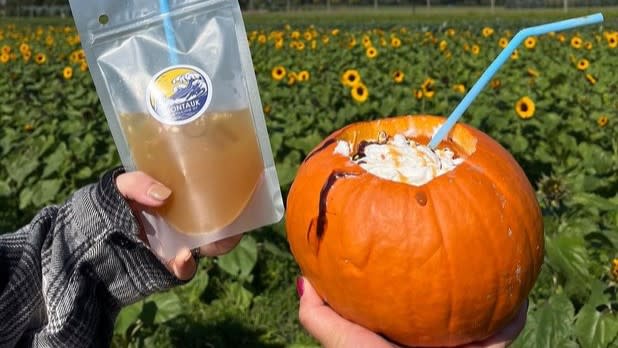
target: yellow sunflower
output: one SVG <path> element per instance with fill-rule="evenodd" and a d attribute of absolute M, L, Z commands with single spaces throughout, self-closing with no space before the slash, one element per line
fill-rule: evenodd
<path fill-rule="evenodd" d="M 401 45 L 401 40 L 398 38 L 397 37 L 393 37 L 392 39 L 391 37 L 391 46 L 394 48 L 399 48 Z"/>
<path fill-rule="evenodd" d="M 1 55 L 0 53 L 0 62 L 4 64 L 8 63 L 10 59 L 10 55 L 6 53 L 2 53 Z"/>
<path fill-rule="evenodd" d="M 588 50 L 592 50 L 593 46 L 594 45 L 590 42 L 585 42 L 584 44 L 584 48 Z"/>
<path fill-rule="evenodd" d="M 35 56 L 35 62 L 40 65 L 43 64 L 47 61 L 47 58 L 45 54 L 41 53 L 37 53 Z"/>
<path fill-rule="evenodd" d="M 480 52 L 480 47 L 478 45 L 474 44 L 475 45 L 472 45 L 470 50 L 473 55 L 478 55 Z"/>
<path fill-rule="evenodd" d="M 511 55 L 511 59 L 514 60 L 520 59 L 519 58 L 519 52 L 517 49 L 513 51 Z"/>
<path fill-rule="evenodd" d="M 351 36 L 348 42 L 348 48 L 352 48 L 356 46 L 357 42 L 355 38 L 355 37 Z"/>
<path fill-rule="evenodd" d="M 26 43 L 21 43 L 19 47 L 20 52 L 23 55 L 28 52 L 30 52 L 30 46 Z"/>
<path fill-rule="evenodd" d="M 85 72 L 88 70 L 88 65 L 86 61 L 82 61 L 80 64 L 80 71 Z"/>
<path fill-rule="evenodd" d="M 524 96 L 517 101 L 515 105 L 515 110 L 518 116 L 523 119 L 528 119 L 534 116 L 535 110 L 535 105 L 533 101 L 528 97 Z"/>
<path fill-rule="evenodd" d="M 597 79 L 591 74 L 586 74 L 585 77 L 589 84 L 594 85 L 597 83 Z"/>
<path fill-rule="evenodd" d="M 298 79 L 297 76 L 297 74 L 293 72 L 289 72 L 287 75 L 287 85 L 290 86 L 294 85 Z"/>
<path fill-rule="evenodd" d="M 533 36 L 529 37 L 524 41 L 524 46 L 528 49 L 534 49 L 537 43 L 537 38 Z"/>
<path fill-rule="evenodd" d="M 418 100 L 422 99 L 423 95 L 423 91 L 419 89 L 414 89 L 413 91 L 414 97 Z"/>
<path fill-rule="evenodd" d="M 532 68 L 528 68 L 527 70 L 527 74 L 531 77 L 535 78 L 539 77 L 540 74 L 539 73 L 536 69 Z"/>
<path fill-rule="evenodd" d="M 456 84 L 452 86 L 453 91 L 454 91 L 461 94 L 465 93 L 466 89 L 464 85 L 462 84 Z"/>
<path fill-rule="evenodd" d="M 342 74 L 341 78 L 341 82 L 344 86 L 349 87 L 353 87 L 360 83 L 361 83 L 361 79 L 360 75 L 358 71 L 354 69 L 348 69 Z"/>
<path fill-rule="evenodd" d="M 574 36 L 573 38 L 572 36 L 570 43 L 571 47 L 578 49 L 581 48 L 582 44 L 582 40 L 580 37 L 576 36 Z"/>
<path fill-rule="evenodd" d="M 441 52 L 445 51 L 448 47 L 448 44 L 445 40 L 441 40 L 439 43 L 439 51 Z"/>
<path fill-rule="evenodd" d="M 274 80 L 279 81 L 283 79 L 286 75 L 286 70 L 283 66 L 279 65 L 279 66 L 274 67 L 271 72 L 271 75 Z"/>
<path fill-rule="evenodd" d="M 331 34 L 332 36 L 336 36 L 340 33 L 340 29 L 336 28 L 331 30 Z"/>
<path fill-rule="evenodd" d="M 427 78 L 423 83 L 421 86 L 422 91 L 423 95 L 424 96 L 429 99 L 433 98 L 435 94 L 434 84 L 435 82 L 432 78 Z"/>
<path fill-rule="evenodd" d="M 588 60 L 586 59 L 580 59 L 577 64 L 577 69 L 581 71 L 587 70 L 590 64 Z"/>
<path fill-rule="evenodd" d="M 394 82 L 398 84 L 403 82 L 405 75 L 403 71 L 398 70 L 393 73 L 393 78 Z"/>
<path fill-rule="evenodd" d="M 298 51 L 302 51 L 305 49 L 305 45 L 304 42 L 300 41 L 297 41 L 296 47 L 295 47 Z"/>
<path fill-rule="evenodd" d="M 351 90 L 351 95 L 354 100 L 360 103 L 361 103 L 365 102 L 368 98 L 369 93 L 367 87 L 362 83 L 358 83 L 358 84 L 354 86 Z"/>
<path fill-rule="evenodd" d="M 559 43 L 564 43 L 566 40 L 566 36 L 564 34 L 560 34 L 556 36 L 557 41 L 561 42 Z"/>
<path fill-rule="evenodd" d="M 267 38 L 264 34 L 260 34 L 259 36 L 258 34 L 258 38 L 257 40 L 259 44 L 265 44 L 267 40 Z"/>
<path fill-rule="evenodd" d="M 72 67 L 68 66 L 63 69 L 63 77 L 66 81 L 67 80 L 71 79 L 73 75 L 73 71 Z"/>
<path fill-rule="evenodd" d="M 298 81 L 301 82 L 309 80 L 310 76 L 310 73 L 306 70 L 301 70 L 297 75 Z"/>
<path fill-rule="evenodd" d="M 603 115 L 597 118 L 597 122 L 598 126 L 602 128 L 606 126 L 607 125 L 609 121 L 608 117 Z M 617 267 L 618 267 L 618 266 L 614 261 L 614 267 Z M 612 272 L 614 273 L 615 269 L 616 268 L 614 268 Z M 613 260 L 616 261 L 616 259 Z M 618 273 L 618 271 L 615 272 Z"/>
<path fill-rule="evenodd" d="M 0 53 L 6 54 L 10 54 L 11 52 L 11 47 L 7 45 L 3 45 L 0 51 Z"/>
<path fill-rule="evenodd" d="M 506 38 L 503 37 L 499 39 L 498 43 L 501 48 L 506 48 L 507 44 L 508 46 L 509 40 Z"/>
<path fill-rule="evenodd" d="M 370 37 L 368 35 L 364 35 L 362 41 L 363 46 L 366 48 L 370 47 L 372 46 L 372 42 Z"/>
<path fill-rule="evenodd" d="M 482 34 L 485 38 L 489 37 L 494 34 L 494 29 L 490 27 L 484 27 L 482 30 Z"/>
<path fill-rule="evenodd" d="M 373 47 L 368 47 L 366 50 L 366 56 L 371 59 L 374 59 L 378 54 L 378 50 Z"/>

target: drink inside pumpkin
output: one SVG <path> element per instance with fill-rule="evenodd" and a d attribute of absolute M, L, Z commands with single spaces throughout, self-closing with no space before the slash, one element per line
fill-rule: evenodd
<path fill-rule="evenodd" d="M 417 186 L 421 186 L 438 176 L 449 172 L 465 160 L 460 154 L 466 154 L 455 144 L 450 141 L 434 150 L 424 144 L 422 140 L 418 141 L 413 138 L 409 138 L 400 132 L 391 136 L 380 130 L 376 140 L 361 140 L 356 146 L 351 142 L 341 139 L 337 141 L 334 153 L 345 156 L 368 172 L 378 177 L 389 180 Z"/>

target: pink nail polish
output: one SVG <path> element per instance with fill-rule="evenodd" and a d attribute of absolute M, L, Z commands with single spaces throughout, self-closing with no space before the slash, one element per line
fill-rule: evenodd
<path fill-rule="evenodd" d="M 298 276 L 296 280 L 296 287 L 297 293 L 299 297 L 303 297 L 302 296 L 304 292 L 304 280 L 302 276 Z"/>

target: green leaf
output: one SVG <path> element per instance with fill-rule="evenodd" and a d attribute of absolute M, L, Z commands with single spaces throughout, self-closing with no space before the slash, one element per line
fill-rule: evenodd
<path fill-rule="evenodd" d="M 618 204 L 613 203 L 608 199 L 595 194 L 583 192 L 577 192 L 572 195 L 571 202 L 572 202 L 586 208 L 593 208 L 602 211 L 609 211 L 618 209 Z"/>
<path fill-rule="evenodd" d="M 0 197 L 8 197 L 11 193 L 11 188 L 7 182 L 5 181 L 0 181 Z"/>
<path fill-rule="evenodd" d="M 183 307 L 182 302 L 177 294 L 172 291 L 170 291 L 163 293 L 158 293 L 151 296 L 147 299 L 152 302 L 156 305 L 156 313 L 154 317 L 154 323 L 162 323 L 172 319 L 183 313 Z"/>
<path fill-rule="evenodd" d="M 535 343 L 534 347 L 562 347 L 564 342 L 568 340 L 574 316 L 574 309 L 572 304 L 568 298 L 562 294 L 551 296 L 549 301 L 541 306 L 536 314 L 536 320 L 537 324 L 536 331 Z"/>
<path fill-rule="evenodd" d="M 587 304 L 582 307 L 577 316 L 577 319 L 574 326 L 574 332 L 577 337 L 579 342 L 583 348 L 604 348 L 618 336 L 618 319 L 615 314 L 605 313 L 598 312 L 591 304 Z"/>
<path fill-rule="evenodd" d="M 241 279 L 247 279 L 257 262 L 257 244 L 254 238 L 250 236 L 245 236 L 241 241 L 237 247 L 236 247 L 230 252 L 224 255 L 218 257 L 217 262 L 220 268 L 229 274 L 237 277 Z"/>
<path fill-rule="evenodd" d="M 226 289 L 227 296 L 233 301 L 234 306 L 243 310 L 247 310 L 251 305 L 253 299 L 253 295 L 250 291 L 246 289 L 239 283 L 233 282 L 228 285 Z"/>
<path fill-rule="evenodd" d="M 114 328 L 114 333 L 120 335 L 125 335 L 129 327 L 139 318 L 143 308 L 143 301 L 141 301 L 125 307 L 120 311 L 120 312 L 116 320 Z"/>
<path fill-rule="evenodd" d="M 37 183 L 33 189 L 32 199 L 32 203 L 36 206 L 40 206 L 54 202 L 55 199 L 63 183 L 61 179 L 50 179 L 46 180 L 42 180 Z"/>
<path fill-rule="evenodd" d="M 605 305 L 609 304 L 610 300 L 609 294 L 605 293 L 607 286 L 604 282 L 597 279 L 592 282 L 591 287 L 591 292 L 587 304 L 592 305 L 590 306 L 596 307 L 601 305 Z"/>
<path fill-rule="evenodd" d="M 7 170 L 9 177 L 15 181 L 18 187 L 19 187 L 30 174 L 35 171 L 39 164 L 38 160 L 31 158 L 27 156 L 22 156 L 7 165 Z"/>
<path fill-rule="evenodd" d="M 26 187 L 24 187 L 21 191 L 19 195 L 19 209 L 24 209 L 30 205 L 32 201 L 33 192 L 30 188 Z"/>
<path fill-rule="evenodd" d="M 50 175 L 58 172 L 63 166 L 67 166 L 66 160 L 67 158 L 67 151 L 66 146 L 63 141 L 54 152 L 45 159 L 46 165 L 42 175 L 43 178 L 49 177 Z"/>
<path fill-rule="evenodd" d="M 590 279 L 590 275 L 588 271 L 589 267 L 589 261 L 585 246 L 585 242 L 582 236 L 574 235 L 559 235 L 552 238 L 546 236 L 546 241 L 545 245 L 547 258 L 549 266 L 558 272 L 570 282 L 577 286 L 584 286 L 584 284 L 589 284 Z"/>
<path fill-rule="evenodd" d="M 209 281 L 209 277 L 208 273 L 204 270 L 198 268 L 198 271 L 194 277 L 187 285 L 183 286 L 184 291 L 186 291 L 189 298 L 191 302 L 199 302 L 202 295 L 206 289 L 208 285 Z"/>

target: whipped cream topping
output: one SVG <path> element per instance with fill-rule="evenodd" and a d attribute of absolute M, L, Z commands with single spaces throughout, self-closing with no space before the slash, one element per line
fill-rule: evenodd
<path fill-rule="evenodd" d="M 450 171 L 463 162 L 463 158 L 454 158 L 454 152 L 447 148 L 433 150 L 429 147 L 408 139 L 404 135 L 398 134 L 383 141 L 372 143 L 360 144 L 358 154 L 352 154 L 352 148 L 351 144 L 343 140 L 338 141 L 334 153 L 348 157 L 354 162 L 370 173 L 381 178 L 413 185 L 420 186 L 430 181 L 434 178 Z"/>

